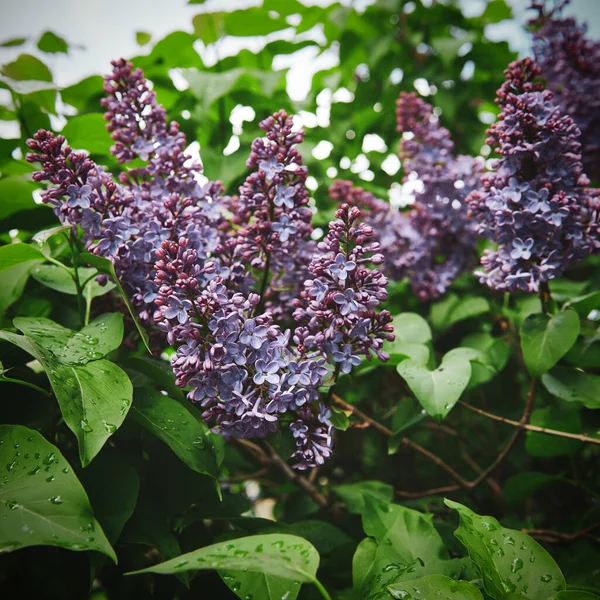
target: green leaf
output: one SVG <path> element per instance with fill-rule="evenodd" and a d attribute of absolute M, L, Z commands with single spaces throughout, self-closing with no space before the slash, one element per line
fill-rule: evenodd
<path fill-rule="evenodd" d="M 68 230 L 72 228 L 72 225 L 68 224 L 65 224 L 57 226 L 51 228 L 40 231 L 32 237 L 32 241 L 36 242 L 38 246 L 43 247 L 48 240 L 54 236 L 58 234 Z"/>
<path fill-rule="evenodd" d="M 526 472 L 518 473 L 508 478 L 504 485 L 504 495 L 507 506 L 516 507 L 520 506 L 533 495 L 538 491 L 546 487 L 557 480 L 557 476 L 549 475 L 544 473 L 532 471 L 534 472 Z"/>
<path fill-rule="evenodd" d="M 558 398 L 567 402 L 583 404 L 586 408 L 593 409 L 600 409 L 600 376 L 586 373 L 577 369 L 566 367 L 558 366 L 542 376 L 542 382 L 548 391 Z"/>
<path fill-rule="evenodd" d="M 485 10 L 481 18 L 485 23 L 495 23 L 512 18 L 512 10 L 505 0 L 491 0 L 487 5 Z"/>
<path fill-rule="evenodd" d="M 387 364 L 393 365 L 397 364 L 406 358 L 412 359 L 422 364 L 426 364 L 429 359 L 429 349 L 426 345 L 432 338 L 431 330 L 427 322 L 419 315 L 415 313 L 402 313 L 394 317 L 393 323 L 395 338 L 394 342 L 384 342 L 384 350 L 390 355 L 390 359 Z"/>
<path fill-rule="evenodd" d="M 123 336 L 123 316 L 119 313 L 104 313 L 78 332 L 65 328 L 49 319 L 43 318 L 27 318 L 19 317 L 14 320 L 15 327 L 38 344 L 55 359 L 60 363 L 66 365 L 81 365 L 103 357 L 120 346 Z"/>
<path fill-rule="evenodd" d="M 353 514 L 362 514 L 365 505 L 364 495 L 368 494 L 386 503 L 393 501 L 394 491 L 392 486 L 383 482 L 375 480 L 365 480 L 356 483 L 339 485 L 333 487 L 333 492 L 340 497 L 346 503 L 348 511 Z"/>
<path fill-rule="evenodd" d="M 16 81 L 32 80 L 50 82 L 52 81 L 52 74 L 46 65 L 36 57 L 26 54 L 21 54 L 16 60 L 11 63 L 7 64 L 2 67 L 2 73 L 6 76 Z"/>
<path fill-rule="evenodd" d="M 3 271 L 0 275 L 0 315 L 3 315 L 5 312 L 14 302 L 20 298 L 29 277 L 31 270 L 41 263 L 37 260 L 23 262 Z"/>
<path fill-rule="evenodd" d="M 64 39 L 49 31 L 47 31 L 42 34 L 36 46 L 42 51 L 48 53 L 68 53 L 68 45 Z"/>
<path fill-rule="evenodd" d="M 192 22 L 195 35 L 199 39 L 206 45 L 217 42 L 223 33 L 224 17 L 226 13 L 222 12 L 215 12 L 211 13 L 202 13 L 193 17 Z"/>
<path fill-rule="evenodd" d="M 0 47 L 15 47 L 23 45 L 27 40 L 27 38 L 12 38 L 0 43 Z"/>
<path fill-rule="evenodd" d="M 216 477 L 221 459 L 219 449 L 214 436 L 205 424 L 197 420 L 191 412 L 182 404 L 154 390 L 141 389 L 136 391 L 132 414 L 133 418 L 168 445 L 183 462 L 196 472 Z"/>
<path fill-rule="evenodd" d="M 388 453 L 393 454 L 397 452 L 401 446 L 404 438 L 403 433 L 408 428 L 424 419 L 428 414 L 422 407 L 419 402 L 412 398 L 405 398 L 399 403 L 398 407 L 394 413 L 392 420 L 392 435 L 388 441 Z"/>
<path fill-rule="evenodd" d="M 413 360 L 407 360 L 400 363 L 397 368 L 398 373 L 405 379 L 410 388 L 429 415 L 437 419 L 443 419 L 450 411 L 456 403 L 469 382 L 471 374 L 471 366 L 469 360 L 463 356 L 448 353 L 444 357 L 440 366 L 435 371 L 430 371 L 424 366 Z"/>
<path fill-rule="evenodd" d="M 0 338 L 16 345 L 36 358 L 42 365 L 47 374 L 59 404 L 65 422 L 78 439 L 80 460 L 84 467 L 88 464 L 122 423 L 131 405 L 133 389 L 130 381 L 125 372 L 116 365 L 106 360 L 97 360 L 81 366 L 71 366 L 58 363 L 49 351 L 27 337 L 0 330 Z"/>
<path fill-rule="evenodd" d="M 24 211 L 35 209 L 40 207 L 34 202 L 32 194 L 36 188 L 33 184 L 22 177 L 18 176 L 10 176 L 0 178 L 0 220 L 5 219 L 11 215 Z"/>
<path fill-rule="evenodd" d="M 182 403 L 187 402 L 183 390 L 176 385 L 174 375 L 171 366 L 164 361 L 142 356 L 144 357 L 131 357 L 126 360 L 125 367 L 130 368 L 146 376 L 155 383 L 159 390 L 164 390 L 168 393 L 170 397 Z"/>
<path fill-rule="evenodd" d="M 88 253 L 81 253 L 81 259 L 97 269 L 101 273 L 111 276 L 118 289 L 119 292 L 126 305 L 133 320 L 137 330 L 148 352 L 152 354 L 149 344 L 148 334 L 140 322 L 137 314 L 130 300 L 116 275 L 113 263 L 108 259 Z"/>
<path fill-rule="evenodd" d="M 96 516 L 102 527 L 109 541 L 113 544 L 118 540 L 123 528 L 134 512 L 139 491 L 139 478 L 137 473 L 125 456 L 108 447 L 81 473 L 81 479 L 85 487 Z"/>
<path fill-rule="evenodd" d="M 577 407 L 562 405 L 533 410 L 530 423 L 537 426 L 572 433 L 581 433 L 581 418 Z M 528 431 L 525 446 L 529 454 L 538 457 L 551 457 L 569 454 L 578 448 L 582 442 L 575 440 Z"/>
<path fill-rule="evenodd" d="M 74 107 L 79 111 L 96 111 L 98 106 L 98 100 L 103 94 L 103 77 L 95 75 L 85 78 L 74 85 L 61 89 L 61 97 L 64 102 Z"/>
<path fill-rule="evenodd" d="M 498 521 L 492 517 L 478 515 L 463 505 L 449 500 L 444 500 L 447 506 L 458 511 L 460 518 L 460 525 L 454 534 L 466 547 L 472 560 L 478 567 L 483 578 L 485 590 L 494 600 L 499 600 L 509 593 L 518 593 L 531 600 L 547 600 L 553 593 L 566 589 L 565 580 L 558 566 L 549 554 L 534 539 L 522 532 L 502 527 Z"/>
<path fill-rule="evenodd" d="M 449 294 L 442 300 L 432 305 L 431 312 L 431 321 L 434 327 L 439 330 L 444 330 L 458 322 L 470 318 L 486 313 L 490 310 L 489 302 L 485 299 L 481 297 L 467 296 L 460 298 L 454 294 Z"/>
<path fill-rule="evenodd" d="M 349 427 L 350 421 L 349 416 L 342 410 L 333 406 L 330 407 L 331 412 L 331 416 L 330 420 L 333 427 L 339 430 L 344 431 Z"/>
<path fill-rule="evenodd" d="M 531 315 L 525 319 L 520 331 L 522 349 L 525 362 L 530 374 L 535 377 L 541 376 L 552 368 L 568 351 L 573 345 L 577 339 L 580 329 L 579 317 L 574 310 L 570 309 L 562 312 L 551 318 L 541 313 Z"/>
<path fill-rule="evenodd" d="M 84 489 L 59 449 L 52 445 L 37 432 L 19 425 L 0 425 L 0 462 L 3 466 L 0 490 L 0 520 L 3 524 L 0 530 L 0 550 L 7 552 L 28 546 L 43 545 L 57 546 L 74 550 L 96 550 L 105 554 L 116 562 L 116 556 L 100 525 L 96 520 Z"/>
<path fill-rule="evenodd" d="M 403 582 L 395 583 L 388 586 L 388 590 L 391 594 L 393 598 L 414 598 L 413 594 L 417 595 L 423 598 L 439 598 L 439 600 L 483 600 L 481 593 L 477 587 L 465 581 L 457 581 L 448 577 L 439 575 L 431 575 Z"/>
<path fill-rule="evenodd" d="M 459 570 L 456 561 L 451 560 L 441 538 L 432 523 L 431 516 L 399 505 L 382 502 L 366 493 L 364 497 L 365 506 L 362 517 L 364 532 L 376 542 L 375 548 L 371 545 L 362 546 L 361 553 L 368 564 L 360 564 L 355 556 L 353 563 L 353 571 L 357 569 L 354 580 L 363 582 L 360 586 L 361 598 L 377 592 L 385 593 L 388 585 L 401 581 L 421 577 L 425 575 L 440 574 L 455 576 Z"/>
<path fill-rule="evenodd" d="M 590 312 L 600 307 L 600 290 L 586 295 L 571 299 L 565 304 L 565 307 L 571 307 L 582 317 L 587 317 Z"/>
<path fill-rule="evenodd" d="M 173 574 L 185 571 L 213 569 L 261 573 L 298 582 L 315 582 L 319 561 L 319 556 L 315 548 L 303 538 L 284 534 L 264 534 L 236 539 L 204 547 L 143 570 L 136 571 L 131 574 L 148 573 Z"/>
<path fill-rule="evenodd" d="M 70 146 L 76 149 L 84 149 L 92 154 L 106 156 L 110 156 L 111 139 L 106 130 L 106 122 L 101 113 L 88 113 L 70 118 L 61 132 L 66 138 Z"/>
<path fill-rule="evenodd" d="M 35 260 L 45 260 L 45 256 L 36 248 L 27 244 L 19 243 L 14 243 L 0 247 L 0 272 L 11 268 L 22 263 L 24 263 Z"/>
<path fill-rule="evenodd" d="M 136 41 L 138 45 L 143 46 L 149 43 L 150 42 L 152 38 L 151 34 L 143 31 L 139 31 L 135 33 L 136 38 Z"/>
<path fill-rule="evenodd" d="M 282 597 L 288 600 L 296 600 L 302 585 L 298 582 L 270 575 L 261 573 L 253 573 L 241 571 L 219 571 L 220 576 L 228 587 L 241 599 L 254 598 L 268 600 L 281 600 Z"/>

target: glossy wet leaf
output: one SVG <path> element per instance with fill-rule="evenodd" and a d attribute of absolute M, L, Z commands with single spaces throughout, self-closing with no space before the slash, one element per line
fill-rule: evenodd
<path fill-rule="evenodd" d="M 85 491 L 59 449 L 47 441 L 37 432 L 19 425 L 0 425 L 0 524 L 0 552 L 9 552 L 26 546 L 45 545 L 57 546 L 73 550 L 95 550 L 105 554 L 116 562 L 116 556 L 100 525 L 94 515 Z"/>
<path fill-rule="evenodd" d="M 388 586 L 388 590 L 393 599 L 398 599 L 409 600 L 413 599 L 452 600 L 483 600 L 483 596 L 477 587 L 465 581 L 457 581 L 448 577 L 439 575 L 430 575 L 424 577 L 402 582 L 394 583 Z"/>
<path fill-rule="evenodd" d="M 397 364 L 406 358 L 410 358 L 422 364 L 426 364 L 429 358 L 430 351 L 426 344 L 432 339 L 431 330 L 427 322 L 419 315 L 415 313 L 402 313 L 394 317 L 393 321 L 395 340 L 392 342 L 384 342 L 384 349 L 390 356 L 389 364 L 393 365 Z"/>
<path fill-rule="evenodd" d="M 219 575 L 227 586 L 241 599 L 252 598 L 268 600 L 281 600 L 283 597 L 286 600 L 295 600 L 300 592 L 301 583 L 296 581 L 262 573 L 226 570 L 227 571 L 219 571 Z"/>
<path fill-rule="evenodd" d="M 136 311 L 116 275 L 113 263 L 108 259 L 88 253 L 81 253 L 81 259 L 97 269 L 100 272 L 111 276 L 118 289 L 119 293 L 124 301 L 134 322 L 135 326 L 146 348 L 150 354 L 152 353 L 149 346 L 148 335 L 146 331 L 140 322 Z"/>
<path fill-rule="evenodd" d="M 449 353 L 444 357 L 440 366 L 432 372 L 424 366 L 413 360 L 407 360 L 400 363 L 397 368 L 398 373 L 403 377 L 414 394 L 428 414 L 437 419 L 443 419 L 450 411 L 459 399 L 469 382 L 471 374 L 471 365 L 468 357 Z"/>
<path fill-rule="evenodd" d="M 525 363 L 531 375 L 535 377 L 542 375 L 551 369 L 568 351 L 573 345 L 577 339 L 580 329 L 579 317 L 576 311 L 570 309 L 561 312 L 552 318 L 547 315 L 539 313 L 531 315 L 524 321 L 520 331 L 521 343 Z"/>
<path fill-rule="evenodd" d="M 315 548 L 303 538 L 284 534 L 265 534 L 246 537 L 211 545 L 182 555 L 170 560 L 136 572 L 133 574 L 146 573 L 173 574 L 186 571 L 211 569 L 241 571 L 264 574 L 304 583 L 314 581 L 319 563 L 319 555 Z"/>
<path fill-rule="evenodd" d="M 542 382 L 548 391 L 555 396 L 566 402 L 573 403 L 579 403 L 590 409 L 600 409 L 600 376 L 583 372 L 578 369 L 558 366 L 542 376 Z"/>
<path fill-rule="evenodd" d="M 15 327 L 51 354 L 59 363 L 67 365 L 81 365 L 103 357 L 120 346 L 123 336 L 123 316 L 119 313 L 106 313 L 96 318 L 88 325 L 77 332 L 63 327 L 50 319 L 42 318 L 27 318 L 19 317 L 14 320 Z"/>
<path fill-rule="evenodd" d="M 567 590 L 559 592 L 549 600 L 600 600 L 600 596 L 597 595 L 591 592 L 580 590 Z"/>
<path fill-rule="evenodd" d="M 454 535 L 466 546 L 470 557 L 479 569 L 484 581 L 485 591 L 495 600 L 499 600 L 509 593 L 518 593 L 531 600 L 546 600 L 557 592 L 566 589 L 565 580 L 559 567 L 545 549 L 532 538 L 523 532 L 502 527 L 498 521 L 492 517 L 478 515 L 463 505 L 449 500 L 445 500 L 446 505 L 460 513 L 460 524 Z"/>
<path fill-rule="evenodd" d="M 222 459 L 221 448 L 222 441 L 209 431 L 208 427 L 197 419 L 184 405 L 154 390 L 146 389 L 136 390 L 132 415 L 134 419 L 168 445 L 182 461 L 195 471 L 215 477 L 218 471 L 218 467 Z"/>
<path fill-rule="evenodd" d="M 353 578 L 357 593 L 360 589 L 361 597 L 366 597 L 370 594 L 388 594 L 387 586 L 396 582 L 412 579 L 431 574 L 458 575 L 459 568 L 455 561 L 451 560 L 442 540 L 432 523 L 431 516 L 400 505 L 383 502 L 365 493 L 362 519 L 364 531 L 374 543 L 362 542 L 353 560 Z"/>
<path fill-rule="evenodd" d="M 43 366 L 59 404 L 64 421 L 77 438 L 79 446 L 79 454 L 82 465 L 86 466 L 100 450 L 107 440 L 120 426 L 124 420 L 131 405 L 133 390 L 131 382 L 124 371 L 116 365 L 106 360 L 95 360 L 84 365 L 72 366 L 58 363 L 51 353 L 30 338 L 0 330 L 0 338 L 18 346 L 36 358 Z"/>

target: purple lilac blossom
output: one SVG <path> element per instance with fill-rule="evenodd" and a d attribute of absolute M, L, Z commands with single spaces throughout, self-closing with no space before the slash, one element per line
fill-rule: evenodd
<path fill-rule="evenodd" d="M 497 243 L 497 250 L 486 250 L 481 262 L 485 269 L 479 275 L 481 281 L 496 290 L 538 292 L 541 285 L 562 274 L 567 268 L 599 248 L 598 200 L 595 191 L 587 188 L 590 182 L 582 170 L 580 132 L 570 116 L 564 115 L 554 103 L 554 95 L 535 82 L 540 70 L 530 58 L 511 63 L 505 72 L 506 80 L 498 92 L 497 101 L 502 110 L 498 120 L 488 131 L 488 142 L 501 157 L 495 161 L 494 171 L 482 177 L 483 188 L 472 192 L 468 200 L 479 233 Z"/>
<path fill-rule="evenodd" d="M 413 291 L 422 299 L 429 300 L 437 298 L 444 294 L 454 279 L 474 264 L 476 253 L 476 234 L 473 224 L 467 217 L 468 208 L 465 200 L 469 193 L 479 185 L 479 177 L 483 170 L 483 160 L 464 155 L 453 156 L 454 144 L 447 129 L 441 126 L 432 106 L 413 93 L 402 93 L 397 101 L 397 131 L 404 134 L 400 144 L 400 155 L 405 174 L 416 173 L 423 185 L 421 191 L 417 192 L 414 207 L 406 214 L 412 230 L 418 234 L 407 241 L 407 248 L 398 262 L 399 269 L 396 278 L 408 273 Z"/>
<path fill-rule="evenodd" d="M 561 113 L 569 115 L 580 130 L 584 170 L 596 182 L 600 177 L 600 42 L 587 39 L 587 23 L 579 24 L 572 18 L 561 19 L 557 15 L 569 0 L 564 0 L 548 10 L 549 2 L 533 2 L 531 8 L 537 10 L 538 14 L 529 24 L 532 31 L 534 57 L 549 90 L 554 93 L 553 102 L 560 109 Z"/>

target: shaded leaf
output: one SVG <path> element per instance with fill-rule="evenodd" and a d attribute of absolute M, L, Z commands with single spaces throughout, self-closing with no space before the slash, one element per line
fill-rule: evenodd
<path fill-rule="evenodd" d="M 47 441 L 37 432 L 22 426 L 14 425 L 0 425 L 0 463 L 7 466 L 2 471 L 0 491 L 0 518 L 3 524 L 0 530 L 0 547 L 3 553 L 28 546 L 41 545 L 57 546 L 73 550 L 96 550 L 105 554 L 116 562 L 116 556 L 100 525 L 95 518 L 85 491 L 59 449 Z"/>

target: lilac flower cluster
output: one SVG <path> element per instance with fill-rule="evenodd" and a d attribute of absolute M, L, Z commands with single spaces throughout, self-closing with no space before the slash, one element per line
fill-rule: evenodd
<path fill-rule="evenodd" d="M 467 214 L 466 196 L 479 184 L 479 177 L 483 169 L 483 161 L 466 155 L 453 156 L 454 145 L 448 130 L 440 125 L 431 105 L 425 102 L 414 93 L 402 93 L 398 99 L 396 112 L 398 132 L 404 134 L 400 144 L 400 155 L 405 173 L 416 173 L 422 183 L 422 190 L 416 194 L 415 206 L 407 215 L 413 231 L 418 233 L 409 240 L 408 247 L 398 265 L 397 279 L 408 273 L 414 293 L 424 300 L 434 299 L 444 294 L 454 279 L 474 262 L 476 241 L 476 234 Z"/>
<path fill-rule="evenodd" d="M 495 165 L 495 172 L 482 176 L 483 189 L 472 192 L 468 200 L 472 216 L 476 219 L 478 232 L 498 243 L 498 250 L 487 250 L 482 260 L 484 272 L 480 273 L 480 280 L 496 290 L 537 292 L 542 284 L 562 274 L 566 269 L 598 247 L 598 201 L 594 192 L 586 188 L 589 182 L 582 169 L 580 133 L 570 116 L 563 115 L 553 102 L 553 94 L 550 90 L 541 91 L 534 79 L 540 72 L 531 59 L 527 58 L 511 64 L 505 73 L 507 78 L 499 92 L 497 100 L 503 110 L 499 119 L 490 129 L 488 143 L 496 148 L 500 158 Z"/>
<path fill-rule="evenodd" d="M 553 101 L 560 109 L 562 114 L 569 115 L 580 130 L 584 168 L 587 174 L 596 180 L 600 177 L 600 42 L 590 40 L 586 37 L 587 24 L 579 24 L 572 18 L 558 19 L 557 14 L 569 1 L 564 0 L 548 11 L 547 2 L 533 2 L 532 6 L 539 14 L 529 22 L 532 30 L 534 56 L 549 90 L 554 93 Z"/>
<path fill-rule="evenodd" d="M 296 147 L 304 138 L 304 131 L 293 131 L 293 119 L 283 111 L 279 112 L 261 122 L 260 126 L 266 133 L 265 137 L 254 140 L 250 156 L 246 164 L 255 171 L 250 174 L 240 189 L 239 201 L 235 210 L 235 222 L 241 226 L 236 241 L 236 251 L 242 261 L 263 275 L 260 287 L 263 302 L 278 319 L 289 313 L 292 300 L 297 294 L 315 244 L 310 240 L 312 214 L 307 205 L 309 199 L 306 187 L 307 170 Z"/>
<path fill-rule="evenodd" d="M 108 128 L 115 142 L 112 151 L 121 164 L 137 159 L 146 164 L 120 174 L 119 183 L 82 153 L 73 152 L 62 137 L 41 130 L 30 143 L 29 161 L 42 163 L 42 169 L 33 178 L 53 184 L 42 195 L 63 222 L 82 227 L 86 249 L 111 260 L 146 325 L 154 324 L 176 350 L 172 362 L 177 384 L 188 389 L 188 397 L 202 406 L 204 419 L 225 437 L 263 437 L 275 431 L 284 414 L 298 448 L 293 458 L 298 469 L 321 465 L 331 454 L 333 430 L 328 409 L 320 400 L 319 389 L 334 371 L 346 373 L 372 351 L 384 360 L 383 339 L 393 339 L 390 314 L 373 310 L 386 296 L 387 278 L 367 264 L 382 264 L 382 256 L 373 242 L 363 246 L 373 234 L 371 227 L 355 223 L 360 211 L 339 210 L 327 241 L 317 246 L 310 238 L 312 227 L 306 187 L 307 170 L 296 147 L 304 133 L 293 131 L 293 120 L 282 110 L 260 124 L 266 135 L 254 141 L 247 167 L 254 170 L 240 189 L 240 198 L 224 196 L 220 183 L 199 184 L 201 168 L 185 154 L 185 137 L 175 122 L 167 126 L 166 115 L 139 69 L 122 60 L 113 63 L 113 71 L 105 81 Z M 295 330 L 283 330 L 279 322 L 303 321 Z"/>
<path fill-rule="evenodd" d="M 282 332 L 270 313 L 253 315 L 261 297 L 253 293 L 246 295 L 228 290 L 222 277 L 214 274 L 214 263 L 209 259 L 202 268 L 198 261 L 198 254 L 183 237 L 177 242 L 165 241 L 157 252 L 156 283 L 159 287 L 158 309 L 155 319 L 172 344 L 179 345 L 172 362 L 178 386 L 191 388 L 187 396 L 204 408 L 203 418 L 216 426 L 215 430 L 227 437 L 263 437 L 275 431 L 280 415 L 318 400 L 318 387 L 327 373 L 324 359 L 314 356 L 300 357 L 290 344 L 290 332 Z"/>
<path fill-rule="evenodd" d="M 189 157 L 183 153 L 185 138 L 174 124 L 167 130 L 164 110 L 157 104 L 140 70 L 133 71 L 131 64 L 121 60 L 113 63 L 114 72 L 106 78 L 105 88 L 113 93 L 105 101 L 111 121 L 108 127 L 117 141 L 112 150 L 121 163 L 131 159 L 140 139 L 153 139 L 153 150 L 146 149 L 147 167 L 121 174 L 119 185 L 105 171 L 82 153 L 73 152 L 65 143 L 64 137 L 41 130 L 27 144 L 33 152 L 26 157 L 29 162 L 42 162 L 42 171 L 33 175 L 36 181 L 46 180 L 56 186 L 42 192 L 43 201 L 52 205 L 61 222 L 80 226 L 85 235 L 83 241 L 91 252 L 110 259 L 144 322 L 151 324 L 157 289 L 153 281 L 154 253 L 162 241 L 186 235 L 203 260 L 217 246 L 222 219 L 218 208 L 228 200 L 222 197 L 222 187 L 218 182 L 200 186 L 195 177 L 202 171 L 199 164 L 187 164 Z"/>
<path fill-rule="evenodd" d="M 374 233 L 372 227 L 357 221 L 361 214 L 358 208 L 343 204 L 335 213 L 336 221 L 331 222 L 327 238 L 318 244 L 318 251 L 313 257 L 309 266 L 310 278 L 304 282 L 304 289 L 295 303 L 294 320 L 302 325 L 295 330 L 294 339 L 302 353 L 315 348 L 336 366 L 336 372 L 348 373 L 362 362 L 361 354 L 370 359 L 373 353 L 385 362 L 389 357 L 383 349 L 384 340 L 393 341 L 392 317 L 388 311 L 375 311 L 379 304 L 387 299 L 388 280 L 379 269 L 369 267 L 381 265 L 384 260 L 379 243 L 372 240 Z"/>

